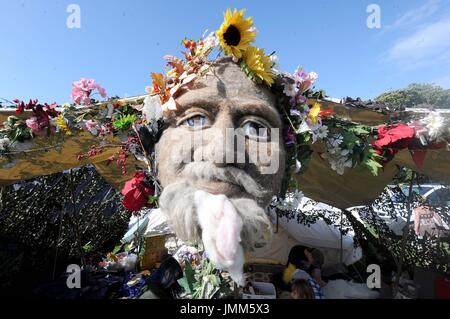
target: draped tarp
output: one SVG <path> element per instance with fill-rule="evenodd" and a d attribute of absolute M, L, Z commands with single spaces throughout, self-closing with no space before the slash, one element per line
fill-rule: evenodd
<path fill-rule="evenodd" d="M 392 180 L 398 172 L 400 167 L 407 167 L 443 183 L 450 183 L 450 152 L 445 149 L 437 150 L 427 150 L 423 166 L 420 170 L 414 162 L 409 150 L 402 150 L 398 152 L 393 160 L 384 166 L 377 176 L 373 176 L 368 170 L 361 167 L 346 169 L 344 175 L 340 175 L 331 169 L 329 162 L 318 154 L 324 151 L 323 145 L 319 142 L 313 145 L 314 152 L 308 168 L 304 174 L 296 176 L 301 189 L 307 197 L 342 209 L 371 203 Z M 384 124 L 390 121 L 390 115 L 366 109 L 354 107 L 333 102 L 322 102 L 323 107 L 333 109 L 339 117 L 344 117 L 361 124 L 373 126 Z"/>
<path fill-rule="evenodd" d="M 450 152 L 444 149 L 442 150 L 428 150 L 422 170 L 418 169 L 414 163 L 409 150 L 403 150 L 398 153 L 393 161 L 390 162 L 380 171 L 378 176 L 374 176 L 367 170 L 361 167 L 357 167 L 352 169 L 346 169 L 344 175 L 339 175 L 331 169 L 330 165 L 326 159 L 322 159 L 318 153 L 314 153 L 307 170 L 305 174 L 297 176 L 300 188 L 304 192 L 306 196 L 318 201 L 323 202 L 338 208 L 346 208 L 371 203 L 383 190 L 392 180 L 398 172 L 398 167 L 407 167 L 419 172 L 443 183 L 450 183 Z"/>
<path fill-rule="evenodd" d="M 24 151 L 9 157 L 0 157 L 0 186 L 8 185 L 18 181 L 34 178 L 39 176 L 52 174 L 72 168 L 90 164 L 95 165 L 97 171 L 104 177 L 107 182 L 115 188 L 120 190 L 125 182 L 130 179 L 134 173 L 136 161 L 131 155 L 127 164 L 127 175 L 122 175 L 121 168 L 113 161 L 109 162 L 108 158 L 117 153 L 121 147 L 106 147 L 102 153 L 84 160 L 78 161 L 77 155 L 88 152 L 91 146 L 98 146 L 100 140 L 88 132 L 81 132 L 75 136 L 67 136 L 62 140 L 56 140 L 53 138 L 46 138 L 36 137 L 32 142 L 16 143 L 16 146 Z M 6 122 L 7 117 L 15 114 L 14 111 L 0 111 L 0 123 Z M 109 137 L 106 142 L 109 145 L 119 145 L 121 139 L 117 137 Z M 28 152 L 31 150 L 39 149 L 39 151 Z"/>
<path fill-rule="evenodd" d="M 439 181 L 450 183 L 450 152 L 444 150 L 428 150 L 422 170 L 418 169 L 414 163 L 408 150 L 399 151 L 394 160 L 387 164 L 378 176 L 374 176 L 367 170 L 361 167 L 346 170 L 344 175 L 339 175 L 331 169 L 327 160 L 321 158 L 317 152 L 314 153 L 306 173 L 297 177 L 301 190 L 309 197 L 315 200 L 323 202 L 338 208 L 346 208 L 372 202 L 392 180 L 398 171 L 398 166 L 408 167 Z M 99 139 L 86 132 L 73 137 L 66 137 L 61 148 L 37 152 L 20 154 L 11 162 L 4 158 L 0 158 L 0 186 L 35 177 L 59 172 L 71 168 L 91 163 L 95 165 L 98 172 L 113 186 L 117 189 L 121 189 L 125 181 L 131 178 L 137 163 L 131 155 L 128 159 L 128 167 L 126 176 L 121 174 L 121 170 L 114 162 L 108 163 L 107 159 L 119 150 L 119 148 L 108 148 L 101 154 L 79 162 L 76 157 L 80 153 L 88 151 L 91 145 L 97 145 Z M 389 115 L 362 108 L 351 107 L 336 102 L 322 101 L 323 108 L 333 108 L 338 115 L 366 125 L 376 125 L 386 123 L 389 119 Z M 14 115 L 14 111 L 1 110 L 0 115 L 0 123 L 4 122 L 9 115 Z M 48 145 L 45 139 L 37 138 L 32 148 L 41 148 Z M 320 152 L 321 144 L 315 143 L 313 148 Z M 115 138 L 108 142 L 112 144 L 119 143 L 119 139 Z"/>

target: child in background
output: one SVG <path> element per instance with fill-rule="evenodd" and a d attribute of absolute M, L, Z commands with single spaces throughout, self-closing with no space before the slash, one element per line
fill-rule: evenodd
<path fill-rule="evenodd" d="M 291 295 L 292 299 L 315 299 L 315 296 L 312 288 L 308 281 L 304 279 L 298 279 L 294 281 L 293 282 L 291 288 Z"/>

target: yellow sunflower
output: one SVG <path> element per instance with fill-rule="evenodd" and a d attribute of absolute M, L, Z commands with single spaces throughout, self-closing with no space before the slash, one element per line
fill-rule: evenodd
<path fill-rule="evenodd" d="M 266 56 L 264 50 L 253 46 L 249 46 L 243 54 L 243 58 L 249 70 L 254 76 L 258 78 L 264 82 L 269 86 L 270 86 L 274 83 L 275 75 L 272 70 L 272 63 L 269 56 Z"/>
<path fill-rule="evenodd" d="M 231 54 L 239 59 L 242 57 L 242 53 L 247 49 L 251 42 L 255 41 L 256 36 L 256 32 L 252 29 L 253 25 L 253 18 L 251 17 L 244 19 L 245 8 L 238 12 L 235 8 L 233 14 L 229 8 L 224 15 L 224 21 L 217 32 L 217 36 L 221 47 L 227 55 Z"/>

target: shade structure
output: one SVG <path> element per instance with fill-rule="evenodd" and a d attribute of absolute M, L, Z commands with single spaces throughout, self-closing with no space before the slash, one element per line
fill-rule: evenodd
<path fill-rule="evenodd" d="M 415 164 L 408 150 L 402 150 L 380 172 L 378 176 L 373 176 L 370 172 L 359 167 L 346 170 L 344 175 L 339 175 L 331 169 L 329 163 L 319 155 L 323 146 L 319 142 L 313 145 L 315 151 L 312 156 L 308 169 L 303 175 L 297 175 L 300 189 L 310 198 L 342 209 L 354 206 L 367 204 L 373 201 L 392 180 L 398 171 L 399 167 L 408 167 L 434 179 L 446 183 L 450 183 L 450 152 L 445 149 L 437 150 L 428 150 L 421 170 Z M 68 136 L 62 141 L 52 141 L 52 145 L 61 145 L 57 147 L 49 147 L 49 141 L 45 138 L 39 138 L 33 139 L 33 145 L 27 145 L 27 150 L 14 156 L 12 162 L 4 157 L 0 159 L 0 186 L 12 184 L 18 181 L 29 179 L 39 176 L 55 173 L 87 164 L 93 164 L 101 175 L 114 187 L 120 190 L 126 181 L 132 177 L 136 166 L 142 165 L 131 156 L 128 159 L 126 174 L 122 174 L 121 169 L 114 163 L 107 159 L 119 151 L 120 137 L 112 137 L 106 142 L 112 147 L 107 147 L 102 153 L 82 161 L 77 160 L 78 154 L 87 152 L 91 146 L 98 144 L 98 139 L 89 133 L 83 132 L 75 136 Z M 349 103 L 333 100 L 324 100 L 320 102 L 324 109 L 333 109 L 339 117 L 347 118 L 359 123 L 372 126 L 384 124 L 394 117 L 398 116 L 398 110 L 390 111 L 382 108 L 366 108 L 354 103 Z M 13 110 L 0 110 L 0 123 L 6 121 L 7 117 L 15 114 Z M 36 152 L 28 152 L 29 148 L 41 150 Z"/>

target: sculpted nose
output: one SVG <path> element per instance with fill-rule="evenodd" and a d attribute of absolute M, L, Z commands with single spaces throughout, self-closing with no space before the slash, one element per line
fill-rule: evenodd
<path fill-rule="evenodd" d="M 212 127 L 205 131 L 205 139 L 203 149 L 203 156 L 205 161 L 213 162 L 217 167 L 224 167 L 229 165 L 238 166 L 241 164 L 245 163 L 245 140 L 239 140 L 236 136 L 236 129 L 231 117 L 223 115 L 225 116 L 218 117 L 216 121 Z M 242 144 L 240 147 L 238 143 Z"/>

